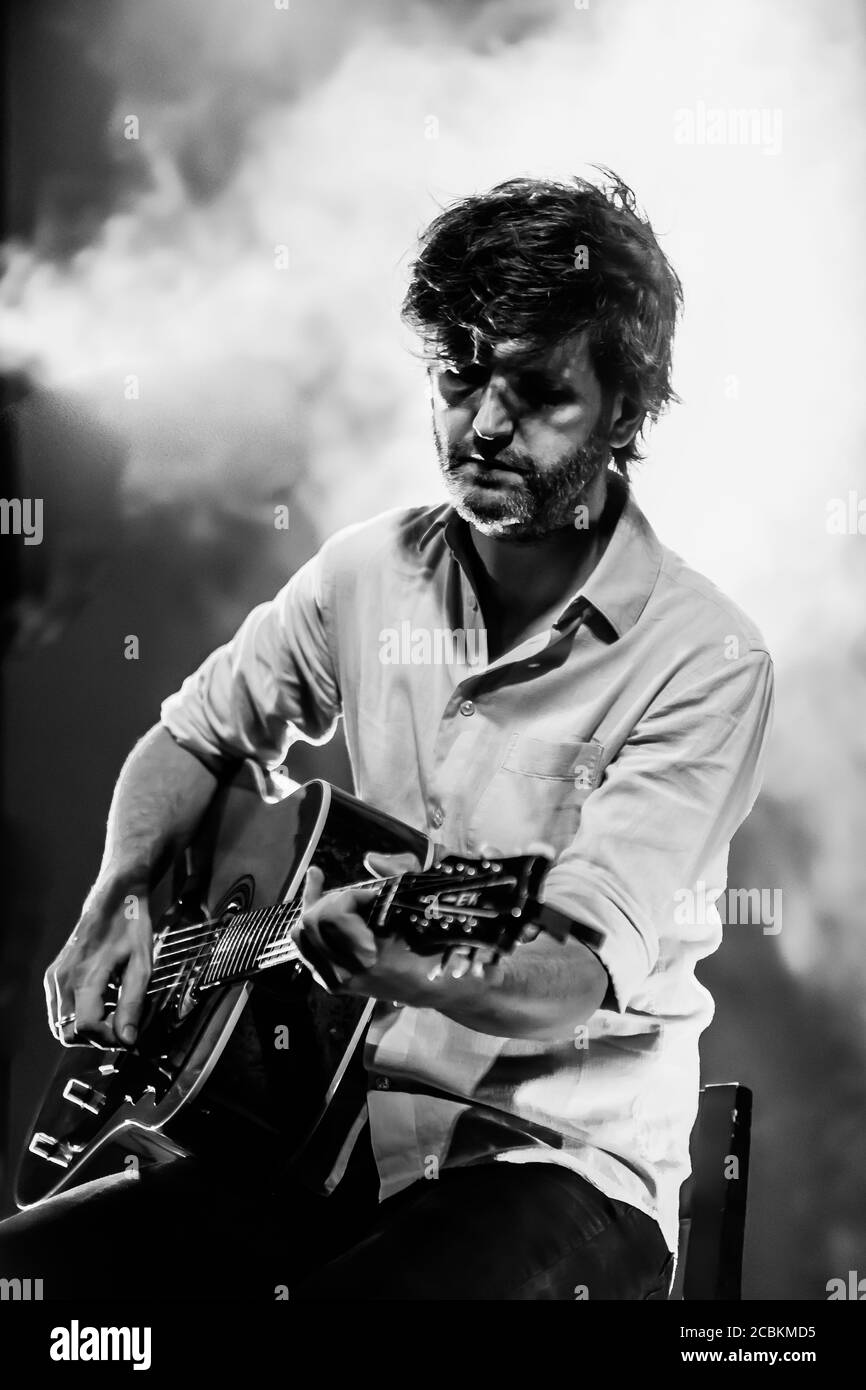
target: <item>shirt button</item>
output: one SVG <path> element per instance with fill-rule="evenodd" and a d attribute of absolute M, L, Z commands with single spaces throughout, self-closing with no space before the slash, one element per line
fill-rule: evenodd
<path fill-rule="evenodd" d="M 475 706 L 472 700 L 464 700 L 460 706 L 460 713 L 465 716 L 471 716 L 475 711 Z"/>
<path fill-rule="evenodd" d="M 445 818 L 445 814 L 441 807 L 436 806 L 431 815 L 431 823 L 437 828 L 441 827 Z"/>

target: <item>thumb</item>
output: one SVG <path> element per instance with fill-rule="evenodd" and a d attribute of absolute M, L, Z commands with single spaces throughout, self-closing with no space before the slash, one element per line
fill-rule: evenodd
<path fill-rule="evenodd" d="M 301 909 L 303 913 L 309 910 L 323 895 L 324 873 L 318 866 L 310 865 L 305 876 Z"/>

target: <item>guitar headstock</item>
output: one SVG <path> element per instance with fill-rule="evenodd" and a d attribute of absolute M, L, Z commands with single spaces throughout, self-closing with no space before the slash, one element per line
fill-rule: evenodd
<path fill-rule="evenodd" d="M 536 907 L 541 882 L 552 861 L 542 854 L 476 858 L 449 853 L 431 870 L 404 873 L 383 891 L 369 922 L 376 935 L 398 935 L 419 955 L 435 955 L 456 947 L 486 948 L 492 958 L 511 950 Z"/>

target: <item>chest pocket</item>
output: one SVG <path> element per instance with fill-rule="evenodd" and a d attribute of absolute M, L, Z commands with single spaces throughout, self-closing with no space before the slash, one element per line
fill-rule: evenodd
<path fill-rule="evenodd" d="M 600 775 L 603 746 L 596 741 L 554 742 L 528 735 L 516 735 L 512 740 L 502 760 L 502 768 L 525 776 L 555 781 L 574 782 L 577 792 L 589 792 L 597 783 Z"/>
<path fill-rule="evenodd" d="M 474 836 L 480 841 L 487 839 L 501 853 L 522 851 L 532 839 L 547 840 L 558 853 L 573 838 L 579 826 L 582 804 L 599 782 L 603 769 L 603 745 L 594 740 L 550 740 L 526 734 L 514 734 L 478 804 L 473 822 Z"/>

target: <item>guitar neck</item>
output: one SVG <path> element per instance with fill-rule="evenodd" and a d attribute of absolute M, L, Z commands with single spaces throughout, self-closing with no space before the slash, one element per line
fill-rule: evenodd
<path fill-rule="evenodd" d="M 301 917 L 302 904 L 299 896 L 291 901 L 234 915 L 226 925 L 215 925 L 216 938 L 210 960 L 200 980 L 200 987 L 205 988 L 232 983 L 272 968 L 300 959 L 300 953 L 291 938 L 291 931 Z M 399 879 L 365 879 L 355 884 L 341 885 L 346 888 L 359 887 L 382 887 Z"/>

